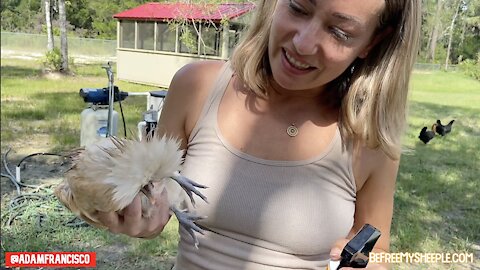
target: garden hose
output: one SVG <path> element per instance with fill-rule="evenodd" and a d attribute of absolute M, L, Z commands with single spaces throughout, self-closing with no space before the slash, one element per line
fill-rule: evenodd
<path fill-rule="evenodd" d="M 61 154 L 49 153 L 44 152 L 31 154 L 21 159 L 17 165 L 17 176 L 15 177 L 8 166 L 8 155 L 11 150 L 11 148 L 5 152 L 3 159 L 3 163 L 6 173 L 1 173 L 1 177 L 8 178 L 14 185 L 18 194 L 11 199 L 8 205 L 8 210 L 2 213 L 1 218 L 3 225 L 10 226 L 14 225 L 15 219 L 22 216 L 27 207 L 45 207 L 45 202 L 51 201 L 54 196 L 52 192 L 41 194 L 35 193 L 42 189 L 50 190 L 46 187 L 41 185 L 29 185 L 21 182 L 19 173 L 20 165 L 26 160 L 32 157 L 40 155 L 45 155 L 67 157 L 67 156 Z M 79 220 L 76 216 L 63 224 L 66 226 L 72 227 L 89 226 L 83 220 Z M 37 227 L 41 227 L 47 216 L 43 213 L 38 213 L 36 220 Z M 21 189 L 23 187 L 34 188 L 35 190 L 31 193 L 23 193 Z M 54 210 L 61 210 L 64 208 L 57 205 Z M 37 201 L 34 204 L 33 201 Z"/>

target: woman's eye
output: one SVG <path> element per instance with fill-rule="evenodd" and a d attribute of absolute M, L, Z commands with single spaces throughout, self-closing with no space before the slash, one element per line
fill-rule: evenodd
<path fill-rule="evenodd" d="M 349 34 L 348 34 L 340 29 L 335 27 L 332 27 L 331 30 L 332 33 L 336 39 L 343 41 L 348 41 L 350 38 Z"/>
<path fill-rule="evenodd" d="M 289 3 L 289 7 L 294 14 L 307 15 L 307 12 L 299 5 L 292 0 L 290 0 Z"/>

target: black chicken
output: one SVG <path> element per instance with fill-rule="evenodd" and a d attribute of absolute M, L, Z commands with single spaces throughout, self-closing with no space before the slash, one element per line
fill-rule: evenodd
<path fill-rule="evenodd" d="M 452 128 L 452 124 L 453 124 L 455 120 L 451 120 L 447 125 L 442 125 L 441 121 L 437 119 L 436 124 L 437 122 L 435 130 L 439 135 L 444 136 L 449 133 L 450 133 Z"/>
<path fill-rule="evenodd" d="M 418 137 L 420 140 L 426 144 L 432 139 L 435 137 L 436 124 L 434 124 L 431 129 L 432 130 L 427 130 L 427 126 L 423 127 Z"/>

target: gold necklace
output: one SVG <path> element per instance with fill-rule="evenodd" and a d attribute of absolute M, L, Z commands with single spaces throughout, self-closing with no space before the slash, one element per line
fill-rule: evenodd
<path fill-rule="evenodd" d="M 298 135 L 299 131 L 297 127 L 296 128 L 295 123 L 292 123 L 291 125 L 287 127 L 286 132 L 290 137 L 294 137 Z"/>

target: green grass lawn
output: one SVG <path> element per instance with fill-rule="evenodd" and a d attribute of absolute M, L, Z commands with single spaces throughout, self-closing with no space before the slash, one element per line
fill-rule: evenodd
<path fill-rule="evenodd" d="M 458 73 L 439 72 L 432 73 L 416 72 L 413 77 L 409 106 L 409 128 L 404 139 L 404 151 L 397 180 L 397 190 L 395 196 L 395 208 L 392 235 L 392 250 L 396 252 L 468 252 L 476 254 L 476 267 L 480 266 L 480 183 L 479 179 L 480 153 L 480 82 L 468 78 Z M 417 139 L 420 130 L 424 126 L 430 127 L 439 118 L 444 124 L 455 118 L 452 132 L 445 137 L 437 136 L 426 145 Z M 422 265 L 415 268 L 406 265 L 404 269 L 480 269 L 461 265 L 438 265 L 434 268 L 430 265 Z"/>
<path fill-rule="evenodd" d="M 479 179 L 480 151 L 480 82 L 465 77 L 458 73 L 432 72 L 416 72 L 413 77 L 409 106 L 409 127 L 404 137 L 404 149 L 399 172 L 392 229 L 392 252 L 467 252 L 476 254 L 475 265 L 395 265 L 393 269 L 480 269 L 480 183 Z M 135 239 L 88 227 L 71 225 L 72 215 L 61 206 L 51 194 L 54 185 L 59 182 L 66 167 L 58 158 L 38 156 L 29 160 L 22 169 L 23 178 L 28 184 L 43 185 L 41 189 L 25 188 L 21 190 L 25 193 L 41 194 L 42 197 L 13 201 L 16 195 L 14 187 L 7 178 L 2 177 L 1 261 L 4 265 L 4 251 L 97 251 L 97 266 L 102 269 L 169 269 L 176 252 L 178 222 L 171 221 L 162 236 L 154 240 Z M 9 158 L 10 170 L 23 157 L 31 153 L 45 151 L 58 153 L 79 147 L 80 138 L 80 113 L 86 106 L 77 93 L 81 87 L 105 87 L 107 83 L 106 75 L 99 65 L 75 66 L 75 76 L 53 79 L 43 76 L 40 64 L 34 61 L 2 59 L 1 68 L 1 142 L 2 158 L 8 148 L 12 148 Z M 123 103 L 127 130 L 135 131 L 145 107 L 145 97 L 129 97 Z M 444 123 L 454 119 L 453 131 L 443 138 L 438 136 L 425 146 L 417 137 L 423 126 L 431 126 L 438 118 Z M 121 91 L 153 91 L 154 87 L 121 82 L 116 82 Z M 123 133 L 123 125 L 119 122 L 119 133 Z"/>
<path fill-rule="evenodd" d="M 22 179 L 29 184 L 42 185 L 42 189 L 38 190 L 26 188 L 22 189 L 23 193 L 42 194 L 40 198 L 27 198 L 9 207 L 16 194 L 15 189 L 8 178 L 1 177 L 2 192 L 1 265 L 4 265 L 4 251 L 97 251 L 97 266 L 102 269 L 170 269 L 175 252 L 178 239 L 177 234 L 178 223 L 174 219 L 168 225 L 163 235 L 155 240 L 135 239 L 84 226 L 72 226 L 71 221 L 74 216 L 63 208 L 51 193 L 55 184 L 61 180 L 62 173 L 68 168 L 68 164 L 62 164 L 60 158 L 38 156 L 25 161 L 26 168 L 22 168 Z M 14 171 L 15 164 L 23 157 L 31 153 L 42 152 L 60 153 L 79 147 L 80 141 L 80 114 L 86 106 L 79 94 L 79 89 L 83 87 L 94 88 L 102 88 L 109 84 L 101 64 L 76 66 L 74 70 L 75 75 L 53 79 L 42 75 L 40 62 L 11 59 L 2 59 L 1 68 L 1 139 L 2 159 L 8 148 L 13 148 L 8 157 L 10 169 Z M 146 96 L 132 96 L 122 102 L 128 138 L 136 131 L 138 122 L 142 120 L 142 114 L 146 109 Z M 133 92 L 156 90 L 156 87 L 134 84 L 119 81 L 115 83 L 122 91 Z M 119 115 L 118 133 L 124 135 L 123 124 Z M 119 104 L 114 109 L 120 114 Z M 2 164 L 2 173 L 6 172 Z"/>

